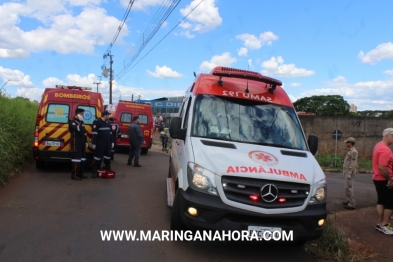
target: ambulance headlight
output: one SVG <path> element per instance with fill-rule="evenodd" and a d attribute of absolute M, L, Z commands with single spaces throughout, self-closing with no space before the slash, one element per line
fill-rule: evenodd
<path fill-rule="evenodd" d="M 188 179 L 188 183 L 193 190 L 211 195 L 213 195 L 218 196 L 218 192 L 216 188 L 214 183 L 214 179 L 215 173 L 212 172 L 206 169 L 199 165 L 192 162 L 188 163 L 187 173 Z"/>
<path fill-rule="evenodd" d="M 311 197 L 309 201 L 309 205 L 316 204 L 318 204 L 326 202 L 326 179 L 324 178 L 313 185 L 312 187 L 313 193 L 312 191 Z"/>

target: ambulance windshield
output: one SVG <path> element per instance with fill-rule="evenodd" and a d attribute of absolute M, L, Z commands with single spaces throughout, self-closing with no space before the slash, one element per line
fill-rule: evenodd
<path fill-rule="evenodd" d="M 198 95 L 195 107 L 195 114 L 192 133 L 193 136 L 248 143 L 252 143 L 264 145 L 303 150 L 307 150 L 307 146 L 302 131 L 300 124 L 297 118 L 294 109 L 290 107 L 256 101 L 232 98 L 221 97 L 212 95 Z"/>

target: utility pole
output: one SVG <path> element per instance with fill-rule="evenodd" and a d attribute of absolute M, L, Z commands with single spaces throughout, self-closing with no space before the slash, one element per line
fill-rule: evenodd
<path fill-rule="evenodd" d="M 112 57 L 114 55 L 109 55 L 110 59 L 110 74 L 109 89 L 109 104 L 112 104 L 112 87 L 113 75 L 112 66 L 113 62 Z"/>
<path fill-rule="evenodd" d="M 93 83 L 97 85 L 97 94 L 98 92 L 98 85 L 102 83 L 100 82 L 95 82 Z"/>
<path fill-rule="evenodd" d="M 132 93 L 131 101 L 134 101 L 134 98 L 133 100 L 134 96 Z"/>

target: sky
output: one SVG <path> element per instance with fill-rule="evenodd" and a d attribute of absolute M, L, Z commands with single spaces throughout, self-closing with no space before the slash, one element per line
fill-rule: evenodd
<path fill-rule="evenodd" d="M 26 0 L 0 1 L 0 86 L 11 97 L 21 96 L 40 101 L 44 88 L 65 85 L 90 87 L 101 92 L 105 100 L 109 103 L 109 78 L 103 75 L 103 71 L 110 68 L 110 55 L 113 61 L 113 84 L 112 101 L 136 99 L 153 99 L 163 97 L 182 96 L 195 79 L 194 74 L 208 73 L 217 65 L 255 71 L 283 82 L 283 87 L 293 102 L 300 98 L 318 95 L 341 95 L 350 104 L 355 104 L 359 110 L 393 110 L 393 0 L 370 1 L 362 0 L 301 1 L 279 0 L 275 1 L 257 0 L 244 0 L 239 2 L 230 0 L 53 0 Z"/>

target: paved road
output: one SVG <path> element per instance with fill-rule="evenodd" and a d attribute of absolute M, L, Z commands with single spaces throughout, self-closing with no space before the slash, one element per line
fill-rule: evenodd
<path fill-rule="evenodd" d="M 375 206 L 377 201 L 377 197 L 375 189 L 372 180 L 372 174 L 357 174 L 355 178 L 354 187 L 355 199 L 357 202 L 357 208 L 362 208 L 366 207 Z M 328 184 L 328 195 L 327 208 L 329 212 L 333 212 L 345 210 L 342 206 L 342 202 L 346 201 L 343 174 L 335 173 L 325 173 L 327 178 Z"/>
<path fill-rule="evenodd" d="M 53 165 L 42 171 L 36 170 L 34 165 L 29 166 L 22 174 L 15 178 L 5 187 L 0 189 L 0 261 L 201 261 L 251 261 L 262 260 L 267 261 L 315 261 L 312 257 L 305 252 L 303 248 L 276 246 L 245 243 L 199 242 L 144 242 L 118 241 L 102 242 L 99 230 L 169 230 L 170 212 L 166 205 L 166 187 L 165 180 L 168 168 L 168 155 L 155 150 L 141 157 L 142 168 L 126 166 L 127 154 L 117 154 L 113 166 L 117 173 L 115 179 L 110 180 L 90 178 L 82 181 L 71 181 L 68 165 Z M 328 176 L 329 186 L 329 199 L 338 200 L 343 190 L 332 189 L 342 187 L 341 175 L 332 174 Z M 332 208 L 339 208 L 342 206 L 332 204 Z"/>

